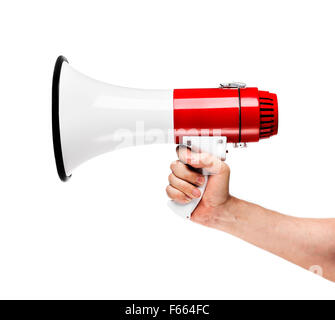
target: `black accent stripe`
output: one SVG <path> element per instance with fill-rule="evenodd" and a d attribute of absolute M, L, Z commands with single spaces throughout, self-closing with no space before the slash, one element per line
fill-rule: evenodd
<path fill-rule="evenodd" d="M 261 124 L 265 124 L 274 123 L 274 120 L 271 120 L 267 121 L 261 121 Z"/>
<path fill-rule="evenodd" d="M 67 59 L 63 56 L 59 56 L 55 64 L 53 76 L 52 89 L 52 129 L 54 150 L 54 154 L 58 173 L 59 177 L 62 181 L 66 181 L 71 177 L 66 175 L 63 159 L 62 149 L 61 144 L 60 130 L 59 117 L 59 85 L 62 66 L 63 62 L 68 63 Z"/>
<path fill-rule="evenodd" d="M 272 108 L 260 108 L 260 111 L 274 111 L 274 109 Z"/>
<path fill-rule="evenodd" d="M 263 114 L 262 113 L 261 118 L 265 118 L 274 117 L 274 115 L 273 114 L 269 115 L 265 115 Z"/>
<path fill-rule="evenodd" d="M 271 98 L 264 98 L 260 97 L 260 100 L 266 100 L 273 101 L 273 99 Z"/>
<path fill-rule="evenodd" d="M 264 102 L 260 102 L 260 105 L 269 105 L 273 106 L 273 103 Z"/>
<path fill-rule="evenodd" d="M 241 126 L 242 128 L 241 119 L 241 99 L 240 88 L 238 88 L 239 102 L 239 142 L 241 142 Z"/>

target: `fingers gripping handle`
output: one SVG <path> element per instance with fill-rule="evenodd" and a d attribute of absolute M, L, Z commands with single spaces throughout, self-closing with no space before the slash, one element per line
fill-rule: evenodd
<path fill-rule="evenodd" d="M 172 210 L 174 213 L 181 217 L 186 219 L 190 219 L 193 212 L 199 203 L 200 202 L 206 187 L 208 179 L 208 175 L 205 175 L 205 182 L 202 186 L 198 188 L 201 192 L 201 197 L 191 200 L 189 203 L 185 204 L 181 204 L 174 201 L 173 200 L 169 200 L 168 205 Z"/>
<path fill-rule="evenodd" d="M 190 148 L 194 152 L 204 152 L 209 153 L 223 160 L 225 159 L 226 155 L 227 138 L 219 136 L 184 136 L 182 139 L 182 144 Z M 206 170 L 202 170 L 205 177 L 205 182 L 202 186 L 198 188 L 201 192 L 201 197 L 193 200 L 186 204 L 180 204 L 176 202 L 171 200 L 168 202 L 168 206 L 171 208 L 174 213 L 186 219 L 190 219 L 193 212 L 196 208 L 201 200 L 206 188 L 208 181 L 208 175 L 211 175 Z"/>

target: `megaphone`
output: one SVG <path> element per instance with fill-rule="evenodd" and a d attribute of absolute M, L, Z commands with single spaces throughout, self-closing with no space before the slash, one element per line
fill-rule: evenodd
<path fill-rule="evenodd" d="M 215 88 L 160 90 L 148 90 L 122 87 L 104 83 L 90 78 L 71 67 L 65 57 L 59 55 L 54 68 L 52 91 L 52 123 L 54 152 L 59 179 L 67 181 L 76 168 L 87 160 L 104 153 L 129 146 L 158 143 L 171 143 L 182 144 L 194 150 L 209 152 L 225 160 L 227 143 L 233 143 L 237 146 L 243 146 L 248 142 L 254 142 L 276 135 L 278 131 L 278 104 L 276 94 L 250 87 L 242 83 L 233 83 L 223 84 Z M 185 205 L 179 205 L 170 201 L 170 207 L 178 214 L 186 218 L 190 218 L 200 199 L 198 198 Z M 202 194 L 206 186 L 206 182 L 201 189 Z"/>

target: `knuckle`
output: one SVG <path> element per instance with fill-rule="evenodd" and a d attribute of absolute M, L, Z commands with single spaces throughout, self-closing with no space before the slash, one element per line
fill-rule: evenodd
<path fill-rule="evenodd" d="M 178 154 L 178 158 L 181 160 L 185 159 L 186 157 L 187 159 L 187 149 L 185 148 L 180 148 Z"/>
<path fill-rule="evenodd" d="M 177 161 L 173 161 L 170 165 L 170 168 L 172 171 L 175 170 L 175 169 L 177 165 Z"/>
<path fill-rule="evenodd" d="M 169 174 L 168 179 L 169 183 L 171 184 L 171 183 L 173 179 L 173 174 L 171 174 L 173 173 Z"/>
<path fill-rule="evenodd" d="M 170 196 L 171 191 L 170 190 L 170 186 L 168 185 L 165 190 L 168 196 L 169 195 Z"/>

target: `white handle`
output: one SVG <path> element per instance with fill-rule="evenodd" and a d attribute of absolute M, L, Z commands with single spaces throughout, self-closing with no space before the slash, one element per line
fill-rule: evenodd
<path fill-rule="evenodd" d="M 211 136 L 212 137 L 204 136 L 184 136 L 182 141 L 182 145 L 185 145 L 191 149 L 196 152 L 206 152 L 214 155 L 224 160 L 226 156 L 226 152 L 227 138 L 223 137 Z M 201 191 L 201 197 L 192 200 L 186 204 L 180 204 L 174 201 L 170 200 L 168 203 L 169 208 L 171 208 L 173 212 L 181 217 L 186 219 L 190 219 L 193 212 L 201 200 L 204 192 L 206 188 L 208 180 L 208 172 L 205 170 L 203 170 L 203 174 L 205 177 L 205 181 L 203 185 L 197 188 Z"/>

